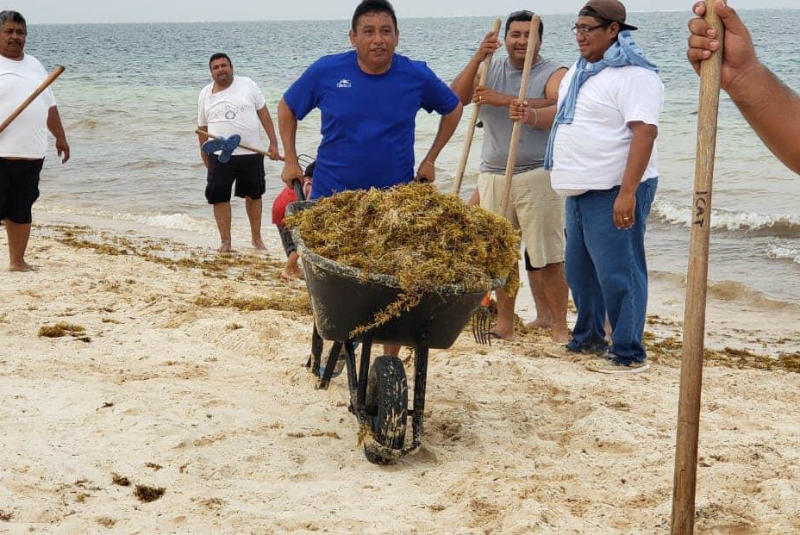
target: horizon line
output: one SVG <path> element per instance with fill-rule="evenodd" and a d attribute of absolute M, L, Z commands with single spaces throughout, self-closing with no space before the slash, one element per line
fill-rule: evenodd
<path fill-rule="evenodd" d="M 305 19 L 289 18 L 259 19 L 255 20 L 190 20 L 176 21 L 154 20 L 108 21 L 82 22 L 78 21 L 68 22 L 45 22 L 29 23 L 30 26 L 61 25 L 81 24 L 90 25 L 135 24 L 188 24 L 211 23 L 250 23 L 273 22 L 320 22 L 343 21 L 350 22 L 349 18 L 330 17 L 332 18 Z M 449 16 L 424 16 L 398 17 L 398 20 L 446 19 L 486 18 L 495 17 L 497 15 L 453 15 Z M 757 11 L 800 11 L 800 8 L 785 7 L 749 8 L 737 9 L 738 12 Z M 683 9 L 659 9 L 655 10 L 641 10 L 629 11 L 629 13 L 662 13 L 687 12 L 687 16 L 691 16 L 690 11 Z M 544 12 L 540 15 L 556 16 L 563 15 L 568 15 L 572 12 L 554 12 L 548 13 Z"/>

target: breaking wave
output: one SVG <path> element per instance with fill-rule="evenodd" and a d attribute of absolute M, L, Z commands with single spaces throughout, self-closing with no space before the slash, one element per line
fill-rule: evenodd
<path fill-rule="evenodd" d="M 800 237 L 800 214 L 765 214 L 754 212 L 741 212 L 722 209 L 714 209 L 711 214 L 712 230 L 750 233 L 767 236 L 794 237 Z M 663 223 L 688 227 L 691 225 L 692 213 L 690 207 L 667 201 L 656 201 L 653 206 L 652 213 L 657 220 Z"/>

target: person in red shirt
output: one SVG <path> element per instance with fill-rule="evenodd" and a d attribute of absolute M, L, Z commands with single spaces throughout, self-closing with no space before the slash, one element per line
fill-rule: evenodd
<path fill-rule="evenodd" d="M 292 188 L 285 186 L 273 202 L 272 211 L 272 221 L 277 227 L 287 257 L 287 261 L 281 274 L 281 278 L 288 283 L 295 280 L 303 279 L 303 273 L 299 266 L 299 257 L 294 242 L 288 229 L 283 225 L 286 209 L 288 205 L 297 201 L 296 196 Z M 305 196 L 309 195 L 315 163 L 314 161 L 305 168 L 303 187 Z"/>

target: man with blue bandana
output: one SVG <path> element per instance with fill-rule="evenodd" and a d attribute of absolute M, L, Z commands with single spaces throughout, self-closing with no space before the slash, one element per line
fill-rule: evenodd
<path fill-rule="evenodd" d="M 295 141 L 297 123 L 316 107 L 321 111 L 322 141 L 318 150 L 311 198 L 330 196 L 337 192 L 356 189 L 382 188 L 412 181 L 416 175 L 432 182 L 435 178 L 435 160 L 457 127 L 462 111 L 462 106 L 455 94 L 425 64 L 395 53 L 399 38 L 396 15 L 391 5 L 387 0 L 363 0 L 355 10 L 349 35 L 351 43 L 355 50 L 323 57 L 309 67 L 287 91 L 279 105 L 279 128 L 285 151 L 285 166 L 282 177 L 289 186 L 294 179 L 301 179 L 303 174 L 297 160 Z M 420 109 L 442 115 L 438 132 L 431 147 L 414 173 L 414 144 L 416 115 Z"/>
<path fill-rule="evenodd" d="M 551 169 L 552 188 L 566 197 L 566 221 L 567 239 L 565 257 L 566 275 L 577 310 L 577 319 L 566 352 L 595 354 L 599 357 L 587 362 L 587 369 L 603 373 L 628 373 L 645 371 L 648 367 L 642 341 L 647 307 L 647 271 L 644 244 L 645 229 L 658 182 L 656 140 L 664 90 L 655 65 L 647 60 L 629 33 L 636 27 L 626 24 L 626 9 L 618 0 L 590 0 L 580 12 L 574 30 L 581 57 L 571 68 L 560 84 L 558 109 L 545 158 L 545 167 Z M 606 314 L 612 327 L 612 345 L 607 346 L 604 327 Z"/>

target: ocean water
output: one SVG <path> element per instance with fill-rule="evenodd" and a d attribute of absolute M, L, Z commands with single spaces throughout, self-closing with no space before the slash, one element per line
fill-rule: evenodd
<path fill-rule="evenodd" d="M 318 56 L 348 50 L 348 21 L 163 24 L 49 25 L 30 26 L 26 51 L 38 57 L 48 69 L 62 63 L 68 70 L 53 86 L 72 149 L 72 160 L 62 168 L 51 147 L 43 175 L 42 196 L 35 212 L 100 217 L 146 225 L 161 234 L 166 229 L 216 237 L 214 220 L 203 196 L 205 177 L 195 134 L 197 97 L 201 87 L 210 81 L 206 60 L 212 52 L 225 51 L 232 57 L 236 73 L 250 77 L 262 87 L 275 120 L 277 104 L 285 88 Z M 755 290 L 780 301 L 800 303 L 800 178 L 778 163 L 746 124 L 726 95 L 721 104 L 713 205 L 710 277 L 743 294 Z M 641 28 L 634 36 L 660 69 L 667 93 L 659 133 L 659 189 L 648 232 L 650 270 L 680 274 L 686 271 L 694 165 L 698 80 L 685 60 L 687 12 L 632 13 L 630 19 Z M 448 84 L 462 68 L 491 24 L 491 18 L 400 19 L 400 53 L 426 61 Z M 800 26 L 800 10 L 754 10 L 741 13 L 752 30 L 761 60 L 796 90 L 800 87 L 800 59 L 795 52 L 796 27 Z M 544 16 L 545 34 L 542 55 L 569 66 L 578 56 L 571 28 L 574 16 Z M 439 185 L 448 191 L 461 151 L 468 113 L 437 162 Z M 315 112 L 299 125 L 298 151 L 313 155 L 319 140 L 319 116 Z M 418 115 L 417 159 L 425 153 L 435 134 L 439 116 Z M 266 162 L 268 189 L 265 199 L 265 233 L 270 235 L 268 206 L 281 187 L 279 163 Z M 472 191 L 477 174 L 481 131 L 477 132 L 462 192 L 465 197 Z M 246 229 L 242 203 L 234 204 L 234 227 Z"/>

